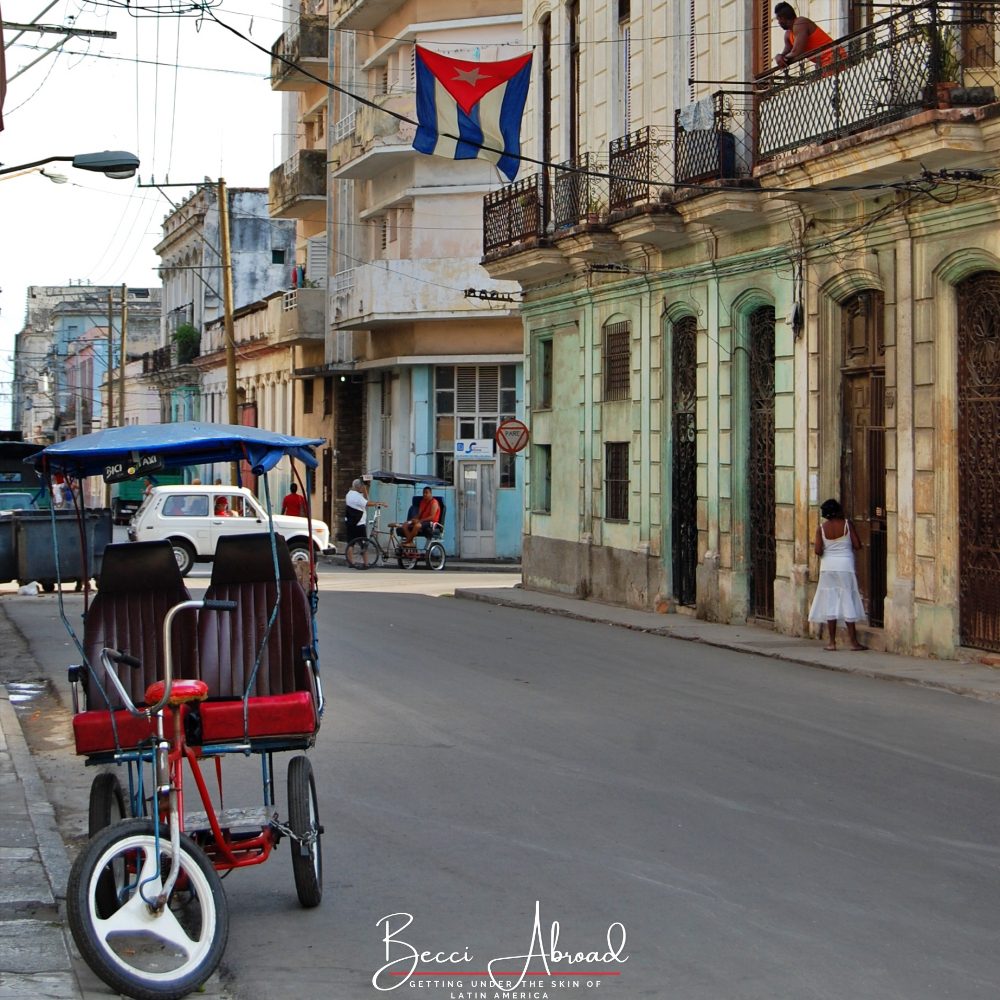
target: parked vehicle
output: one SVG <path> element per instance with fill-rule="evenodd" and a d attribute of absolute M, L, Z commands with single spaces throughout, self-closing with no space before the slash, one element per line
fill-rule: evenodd
<path fill-rule="evenodd" d="M 114 484 L 111 488 L 111 506 L 113 523 L 117 525 L 128 525 L 131 518 L 137 511 L 141 505 L 144 498 L 144 480 L 137 480 Z M 156 485 L 175 485 L 184 482 L 181 473 L 165 473 L 161 472 L 156 475 Z"/>
<path fill-rule="evenodd" d="M 225 486 L 185 485 L 154 487 L 129 523 L 128 538 L 134 542 L 169 540 L 182 576 L 187 576 L 196 561 L 213 561 L 219 539 L 230 535 L 269 531 L 268 514 L 248 488 Z M 275 514 L 273 518 L 274 530 L 287 541 L 293 564 L 308 564 L 310 557 L 310 524 L 306 518 Z M 330 529 L 323 521 L 311 520 L 313 556 L 336 553 L 330 542 Z"/>

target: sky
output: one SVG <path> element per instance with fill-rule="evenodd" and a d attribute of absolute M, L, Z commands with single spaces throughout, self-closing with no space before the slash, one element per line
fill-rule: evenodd
<path fill-rule="evenodd" d="M 9 428 L 14 337 L 23 325 L 27 286 L 84 283 L 155 287 L 160 284 L 154 247 L 161 238 L 161 223 L 172 207 L 160 191 L 138 185 L 224 179 L 230 187 L 267 187 L 269 172 L 281 161 L 280 96 L 269 89 L 270 58 L 205 17 L 177 16 L 176 9 L 189 6 L 182 0 L 138 0 L 159 13 L 136 18 L 115 0 L 0 0 L 4 24 L 33 22 L 117 33 L 117 38 L 74 38 L 11 81 L 12 77 L 59 40 L 54 34 L 4 32 L 8 85 L 0 143 L 0 162 L 6 168 L 52 156 L 66 156 L 109 149 L 135 152 L 142 164 L 132 180 L 114 180 L 58 162 L 43 168 L 68 179 L 56 185 L 37 172 L 0 177 L 0 428 Z M 216 0 L 214 14 L 269 50 L 282 31 L 282 3 L 269 0 Z M 192 189 L 182 186 L 164 192 L 177 203 Z"/>

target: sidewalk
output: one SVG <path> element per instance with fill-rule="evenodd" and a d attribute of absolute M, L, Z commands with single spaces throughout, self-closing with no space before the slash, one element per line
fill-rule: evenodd
<path fill-rule="evenodd" d="M 976 663 L 918 658 L 875 651 L 850 652 L 844 643 L 837 652 L 826 652 L 819 640 L 784 635 L 762 626 L 714 624 L 683 613 L 660 614 L 640 611 L 545 592 L 526 590 L 519 587 L 498 589 L 456 589 L 455 597 L 626 628 L 676 639 L 698 642 L 741 652 L 767 656 L 808 666 L 928 687 L 982 700 L 1000 702 L 1000 669 Z"/>
<path fill-rule="evenodd" d="M 64 932 L 60 903 L 64 897 L 70 864 L 43 783 L 27 746 L 7 689 L 0 685 L 0 1000 L 46 998 L 50 1000 L 74 1000 L 83 994 L 74 973 Z"/>

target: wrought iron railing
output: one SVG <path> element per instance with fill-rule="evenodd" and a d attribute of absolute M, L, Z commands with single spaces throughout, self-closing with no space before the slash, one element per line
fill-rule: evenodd
<path fill-rule="evenodd" d="M 752 134 L 750 108 L 737 96 L 724 91 L 719 91 L 693 105 L 677 111 L 675 117 L 675 179 L 678 184 L 700 183 L 718 180 L 730 180 L 749 176 L 752 168 L 751 139 Z"/>
<path fill-rule="evenodd" d="M 637 205 L 669 201 L 673 190 L 674 163 L 673 159 L 674 149 L 668 129 L 664 127 L 647 126 L 611 141 L 609 153 L 609 207 L 612 212 L 625 211 Z"/>
<path fill-rule="evenodd" d="M 149 352 L 145 352 L 142 356 L 142 368 L 143 374 L 150 374 L 168 369 L 173 366 L 172 351 L 170 346 L 165 346 Z"/>
<path fill-rule="evenodd" d="M 606 221 L 608 210 L 608 165 L 607 158 L 594 153 L 585 153 L 561 164 L 562 169 L 554 169 L 553 226 L 557 230 L 573 227 L 585 222 Z"/>
<path fill-rule="evenodd" d="M 484 252 L 487 256 L 494 252 L 541 239 L 545 234 L 546 221 L 548 217 L 548 186 L 544 172 L 523 179 L 487 194 L 484 199 L 483 218 Z"/>
<path fill-rule="evenodd" d="M 938 107 L 943 100 L 966 104 L 980 104 L 996 102 L 1000 87 L 998 12 L 1000 4 L 992 2 L 947 3 L 927 2 L 915 5 L 813 51 L 784 70 L 776 70 L 757 81 L 756 160 L 764 160 L 807 143 L 823 142 L 905 118 L 925 108 Z M 952 96 L 942 97 L 941 88 Z"/>

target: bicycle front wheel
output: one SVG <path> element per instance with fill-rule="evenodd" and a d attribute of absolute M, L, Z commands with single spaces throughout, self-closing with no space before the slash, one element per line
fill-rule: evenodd
<path fill-rule="evenodd" d="M 172 858 L 169 837 L 156 837 L 151 820 L 130 820 L 107 827 L 91 840 L 72 866 L 67 891 L 67 916 L 75 942 L 88 965 L 110 988 L 141 1000 L 176 1000 L 199 988 L 219 965 L 227 942 L 229 925 L 227 904 L 219 876 L 203 851 L 185 836 L 180 837 L 180 871 L 172 893 L 160 910 L 150 908 L 162 891 Z M 114 902 L 109 908 L 107 886 L 110 877 L 115 885 Z"/>
<path fill-rule="evenodd" d="M 348 564 L 356 569 L 363 570 L 377 566 L 379 562 L 379 549 L 375 542 L 369 538 L 360 537 L 351 541 L 346 548 L 346 559 Z"/>

